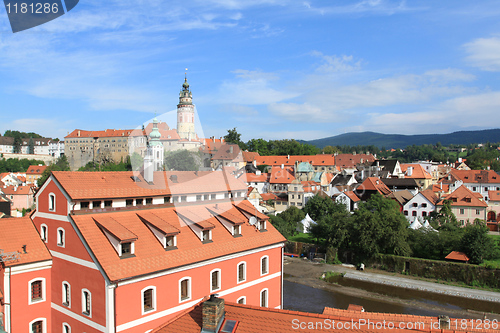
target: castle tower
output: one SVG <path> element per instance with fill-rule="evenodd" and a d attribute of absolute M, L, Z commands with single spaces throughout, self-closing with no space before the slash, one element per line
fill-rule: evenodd
<path fill-rule="evenodd" d="M 156 117 L 153 120 L 153 127 L 151 132 L 149 135 L 148 145 L 145 156 L 144 161 L 144 177 L 146 181 L 151 182 L 153 181 L 153 175 L 154 171 L 163 171 L 164 153 L 164 149 L 163 145 L 160 140 L 161 135 L 158 129 L 158 121 Z"/>
<path fill-rule="evenodd" d="M 192 94 L 189 89 L 189 85 L 187 81 L 187 77 L 185 77 L 185 80 L 182 86 L 179 96 L 179 103 L 177 106 L 177 131 L 180 138 L 183 139 L 192 140 L 196 138 L 195 126 L 194 121 L 194 106 L 192 103 Z"/>

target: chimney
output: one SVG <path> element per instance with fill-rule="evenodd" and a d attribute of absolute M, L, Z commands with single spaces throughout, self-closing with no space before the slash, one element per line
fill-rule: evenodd
<path fill-rule="evenodd" d="M 413 171 L 413 167 L 409 166 L 407 169 L 407 174 L 408 176 L 412 176 Z"/>
<path fill-rule="evenodd" d="M 439 323 L 439 329 L 450 329 L 450 318 L 447 316 L 443 315 L 439 315 L 438 317 Z"/>
<path fill-rule="evenodd" d="M 26 251 L 27 245 L 24 245 L 22 246 L 24 254 L 27 254 L 27 249 Z"/>
<path fill-rule="evenodd" d="M 229 149 L 229 153 L 232 154 L 233 152 L 233 146 L 230 146 Z"/>
<path fill-rule="evenodd" d="M 290 155 L 287 155 L 287 159 L 290 159 Z"/>
<path fill-rule="evenodd" d="M 78 137 L 80 137 L 80 130 L 78 130 Z"/>
<path fill-rule="evenodd" d="M 253 163 L 254 168 L 257 168 L 257 164 L 256 160 L 253 160 L 252 165 Z"/>
<path fill-rule="evenodd" d="M 209 300 L 205 301 L 202 305 L 202 333 L 214 333 L 218 331 L 223 321 L 225 314 L 224 299 L 219 299 L 216 295 L 211 295 Z"/>
<path fill-rule="evenodd" d="M 281 164 L 281 169 L 284 169 L 284 164 Z"/>
<path fill-rule="evenodd" d="M 173 183 L 177 183 L 178 182 L 177 177 L 177 175 L 172 175 L 171 174 L 170 179 Z"/>

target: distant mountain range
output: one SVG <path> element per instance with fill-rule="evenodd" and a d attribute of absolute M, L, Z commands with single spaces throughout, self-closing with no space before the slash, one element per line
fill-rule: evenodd
<path fill-rule="evenodd" d="M 300 140 L 300 142 L 308 143 L 316 146 L 320 148 L 327 146 L 347 145 L 352 146 L 362 146 L 373 145 L 379 148 L 385 147 L 387 149 L 405 148 L 411 145 L 435 144 L 439 142 L 444 146 L 452 144 L 458 144 L 465 145 L 475 143 L 482 143 L 489 142 L 493 143 L 500 142 L 500 129 L 491 129 L 487 130 L 467 131 L 460 131 L 447 134 L 406 135 L 392 134 L 386 134 L 371 132 L 352 132 L 326 138 L 307 141 Z"/>

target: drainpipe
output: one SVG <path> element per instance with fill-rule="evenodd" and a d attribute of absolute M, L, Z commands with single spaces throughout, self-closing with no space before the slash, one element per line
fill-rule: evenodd
<path fill-rule="evenodd" d="M 11 311 L 11 269 L 12 268 L 8 267 L 5 269 L 4 276 L 4 293 L 5 291 L 4 298 L 4 308 L 5 314 L 4 312 L 5 318 L 4 316 L 5 322 L 5 331 L 7 332 L 11 332 L 11 316 L 12 318 Z"/>

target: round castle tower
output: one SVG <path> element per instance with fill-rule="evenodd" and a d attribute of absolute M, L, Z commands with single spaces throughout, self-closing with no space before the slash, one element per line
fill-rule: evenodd
<path fill-rule="evenodd" d="M 185 77 L 185 80 L 182 86 L 179 96 L 179 103 L 177 106 L 177 132 L 180 138 L 190 140 L 196 139 L 196 136 L 194 120 L 194 106 L 192 103 L 192 94 L 189 89 L 189 85 L 187 81 L 187 77 Z"/>

